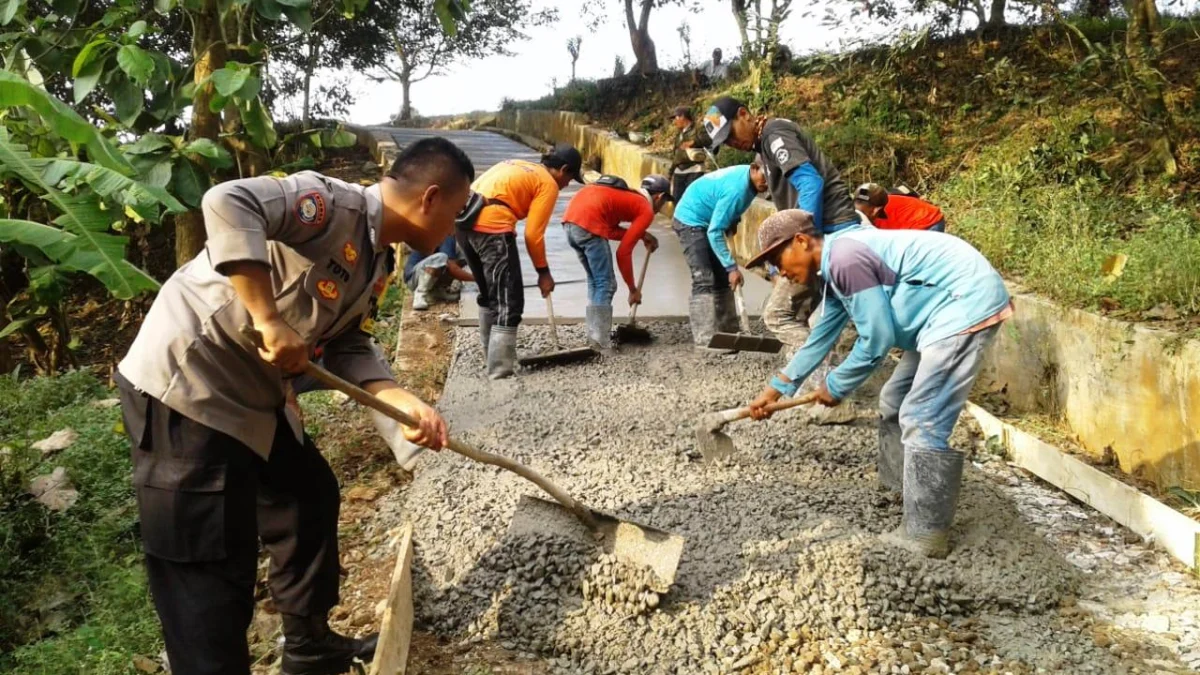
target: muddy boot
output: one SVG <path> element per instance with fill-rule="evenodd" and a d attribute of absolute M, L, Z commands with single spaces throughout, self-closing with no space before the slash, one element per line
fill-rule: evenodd
<path fill-rule="evenodd" d="M 740 333 L 740 324 L 733 289 L 715 293 L 715 331 L 725 333 Z"/>
<path fill-rule="evenodd" d="M 378 638 L 377 634 L 361 640 L 337 634 L 330 629 L 324 616 L 307 617 L 283 614 L 283 631 L 285 639 L 281 664 L 281 675 L 339 675 L 348 671 L 356 659 L 368 664 L 373 660 Z"/>
<path fill-rule="evenodd" d="M 495 323 L 497 314 L 491 309 L 480 307 L 479 312 L 479 333 L 485 361 L 487 357 L 492 328 Z"/>
<path fill-rule="evenodd" d="M 603 354 L 610 354 L 613 349 L 611 336 L 612 328 L 613 309 L 611 305 L 604 306 L 588 305 L 586 309 L 586 319 L 587 337 L 589 346 Z"/>
<path fill-rule="evenodd" d="M 431 301 L 430 295 L 436 282 L 436 276 L 426 271 L 420 271 L 419 277 L 412 301 L 412 309 L 415 311 L 424 311 L 429 309 Z"/>
<path fill-rule="evenodd" d="M 719 354 L 730 354 L 733 350 L 715 349 L 709 348 L 708 345 L 716 328 L 716 313 L 715 296 L 711 294 L 696 294 L 691 297 L 689 304 L 689 321 L 696 350 L 706 353 Z"/>
<path fill-rule="evenodd" d="M 514 374 L 517 357 L 516 349 L 517 327 L 496 326 L 492 328 L 487 351 L 487 367 L 488 377 L 493 380 L 509 377 Z"/>
<path fill-rule="evenodd" d="M 884 537 L 885 541 L 930 558 L 945 558 L 950 550 L 950 531 L 957 505 L 964 465 L 964 455 L 955 451 L 936 451 L 905 449 L 903 468 L 903 518 L 900 528 Z"/>
<path fill-rule="evenodd" d="M 901 492 L 903 487 L 904 463 L 904 452 L 901 437 L 901 431 L 899 423 L 895 421 L 880 420 L 878 433 L 879 443 L 877 462 L 877 473 L 880 484 L 889 491 L 896 492 Z"/>

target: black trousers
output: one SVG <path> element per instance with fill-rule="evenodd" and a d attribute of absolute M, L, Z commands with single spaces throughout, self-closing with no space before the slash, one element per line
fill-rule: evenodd
<path fill-rule="evenodd" d="M 336 477 L 309 437 L 297 442 L 281 411 L 269 462 L 262 459 L 239 441 L 190 419 L 139 391 L 118 375 L 125 428 L 131 440 L 135 485 L 150 589 L 163 631 L 168 656 L 174 675 L 242 675 L 251 672 L 246 632 L 252 620 L 259 540 L 270 555 L 269 586 L 279 612 L 303 616 L 324 615 L 338 602 L 339 566 L 337 532 L 340 495 Z"/>
<path fill-rule="evenodd" d="M 677 172 L 672 174 L 671 181 L 671 190 L 672 198 L 676 205 L 683 196 L 689 185 L 704 175 L 704 172 L 680 173 Z"/>
<path fill-rule="evenodd" d="M 692 282 L 692 295 L 712 294 L 730 290 L 728 274 L 714 251 L 708 239 L 706 229 L 688 226 L 676 220 L 673 224 L 675 232 L 679 236 L 686 260 L 690 270 Z"/>
<path fill-rule="evenodd" d="M 524 291 L 520 261 L 515 233 L 489 234 L 470 231 L 460 238 L 467 261 L 479 289 L 477 302 L 480 307 L 489 309 L 497 314 L 495 325 L 514 328 L 520 325 L 524 307 Z"/>

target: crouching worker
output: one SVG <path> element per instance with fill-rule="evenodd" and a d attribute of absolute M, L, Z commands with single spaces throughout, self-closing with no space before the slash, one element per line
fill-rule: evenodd
<path fill-rule="evenodd" d="M 733 166 L 710 173 L 692 183 L 674 211 L 674 229 L 681 242 L 692 279 L 689 317 L 694 343 L 699 348 L 706 349 L 714 332 L 738 332 L 738 320 L 733 291 L 745 281 L 725 239 L 735 235 L 742 216 L 758 194 L 767 191 L 767 177 L 758 161 L 750 165 Z"/>
<path fill-rule="evenodd" d="M 431 303 L 442 302 L 457 302 L 460 296 L 461 284 L 465 282 L 474 282 L 474 278 L 470 271 L 463 267 L 467 260 L 459 251 L 455 237 L 451 234 L 432 255 L 425 255 L 414 249 L 407 258 L 403 275 L 406 286 L 413 294 L 412 309 L 416 311 L 427 311 Z"/>
<path fill-rule="evenodd" d="M 632 254 L 639 240 L 645 245 L 648 255 L 657 249 L 658 241 L 648 230 L 656 213 L 671 199 L 669 181 L 662 175 L 649 175 L 643 179 L 640 190 L 629 190 L 622 181 L 604 177 L 583 188 L 572 198 L 563 217 L 569 244 L 575 250 L 586 273 L 589 293 L 589 303 L 586 309 L 586 321 L 589 345 L 601 351 L 610 351 L 613 314 L 612 301 L 617 289 L 609 240 L 620 241 L 616 254 L 617 266 L 629 292 L 628 303 L 632 307 L 642 302 L 642 289 L 637 286 L 634 276 Z M 622 222 L 631 223 L 626 229 L 619 226 Z"/>
<path fill-rule="evenodd" d="M 748 264 L 773 263 L 789 280 L 806 284 L 818 276 L 825 280 L 824 312 L 803 347 L 750 405 L 754 419 L 770 417 L 765 405 L 795 393 L 833 347 L 847 321 L 853 321 L 859 335 L 848 357 L 815 390 L 818 403 L 836 407 L 870 375 L 894 346 L 904 350 L 903 358 L 880 394 L 881 423 L 878 474 L 885 487 L 903 492 L 903 522 L 889 540 L 930 557 L 944 557 L 949 552 L 949 532 L 955 512 L 963 470 L 964 455 L 951 449 L 948 440 L 980 369 L 985 350 L 1013 309 L 1002 279 L 981 254 L 959 238 L 939 233 L 864 229 L 845 232 L 827 241 L 804 210 L 776 212 L 759 227 L 760 254 Z"/>
<path fill-rule="evenodd" d="M 876 183 L 865 183 L 858 187 L 854 195 L 855 208 L 868 219 L 878 229 L 892 229 L 927 230 L 944 232 L 946 228 L 945 216 L 939 207 L 921 198 L 910 190 L 890 191 Z"/>
<path fill-rule="evenodd" d="M 371 662 L 376 638 L 354 639 L 331 631 L 326 613 L 339 601 L 338 519 L 340 495 L 336 476 L 286 404 L 286 377 L 300 372 L 318 354 L 328 369 L 404 411 L 420 422 L 404 434 L 413 443 L 436 450 L 446 443 L 446 425 L 437 412 L 397 385 L 361 328 L 391 268 L 391 246 L 400 242 L 430 252 L 452 231 L 455 217 L 467 199 L 474 169 L 466 154 L 444 138 L 429 138 L 406 147 L 379 184 L 365 188 L 308 171 L 284 178 L 260 177 L 227 182 L 210 189 L 202 201 L 207 247 L 165 281 L 117 374 L 125 429 L 132 443 L 133 475 L 148 582 L 175 675 L 250 675 L 247 630 L 253 617 L 260 540 L 270 557 L 269 589 L 283 620 L 282 674 L 313 675 L 346 672 L 355 659 Z M 239 329 L 251 324 L 261 335 L 261 348 Z"/>

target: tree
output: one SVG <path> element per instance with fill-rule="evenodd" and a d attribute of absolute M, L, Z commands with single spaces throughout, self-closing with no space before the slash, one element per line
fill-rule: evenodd
<path fill-rule="evenodd" d="M 576 78 L 576 64 L 579 58 L 582 39 L 582 37 L 578 35 L 567 40 L 567 49 L 571 57 L 571 82 L 574 82 Z"/>
<path fill-rule="evenodd" d="M 677 28 L 677 32 L 680 38 L 681 46 L 683 52 L 684 62 L 684 66 L 686 70 L 691 70 L 693 65 L 690 48 L 691 44 L 690 27 L 687 21 L 682 21 Z"/>
<path fill-rule="evenodd" d="M 1129 20 L 1125 46 L 1138 105 L 1148 130 L 1153 130 L 1148 158 L 1166 175 L 1171 176 L 1177 172 L 1176 150 L 1174 138 L 1174 122 L 1164 95 L 1165 80 L 1158 68 L 1159 56 L 1163 53 L 1164 39 L 1160 17 L 1154 0 L 1128 0 L 1127 9 Z"/>
<path fill-rule="evenodd" d="M 743 58 L 750 62 L 756 62 L 760 64 L 773 64 L 779 45 L 779 27 L 790 14 L 792 0 L 771 0 L 768 12 L 763 14 L 763 0 L 731 0 L 731 6 L 739 31 L 742 43 Z"/>
<path fill-rule="evenodd" d="M 467 15 L 458 23 L 454 34 L 445 32 L 436 18 L 431 1 L 380 0 L 377 4 L 380 16 L 365 30 L 379 32 L 374 43 L 387 50 L 377 61 L 376 81 L 394 80 L 402 86 L 402 97 L 398 120 L 411 119 L 411 86 L 430 77 L 444 73 L 452 66 L 464 60 L 482 59 L 495 54 L 509 54 L 508 45 L 523 36 L 521 29 L 548 23 L 558 18 L 555 10 L 533 11 L 531 0 L 474 0 Z"/>

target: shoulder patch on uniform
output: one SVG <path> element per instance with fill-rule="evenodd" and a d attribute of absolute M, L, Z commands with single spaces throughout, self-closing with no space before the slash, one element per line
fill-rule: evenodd
<path fill-rule="evenodd" d="M 357 250 L 351 242 L 347 241 L 344 245 L 343 250 L 343 256 L 346 262 L 351 265 L 355 265 L 358 259 L 359 255 Z"/>
<path fill-rule="evenodd" d="M 316 226 L 324 226 L 326 217 L 326 207 L 325 200 L 319 192 L 311 191 L 299 197 L 295 206 L 295 213 L 298 220 L 305 225 Z"/>
<path fill-rule="evenodd" d="M 325 279 L 317 282 L 316 287 L 319 294 L 324 298 L 328 300 L 336 300 L 340 295 L 340 291 L 336 283 L 331 280 Z"/>
<path fill-rule="evenodd" d="M 772 152 L 776 152 L 783 147 L 785 142 L 782 136 L 777 136 L 769 143 L 769 148 Z"/>
<path fill-rule="evenodd" d="M 769 149 L 773 154 L 777 162 L 781 165 L 786 164 L 790 158 L 790 152 L 785 146 L 785 139 L 781 136 L 777 136 L 769 143 Z"/>

